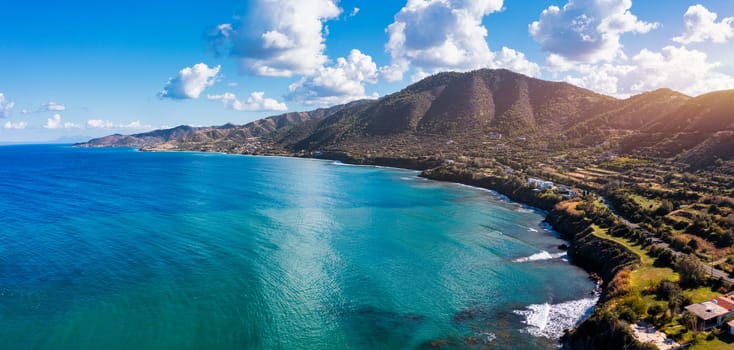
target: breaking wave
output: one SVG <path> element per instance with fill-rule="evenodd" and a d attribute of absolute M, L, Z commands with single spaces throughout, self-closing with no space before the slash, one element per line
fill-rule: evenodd
<path fill-rule="evenodd" d="M 565 330 L 571 329 L 588 316 L 593 310 L 598 298 L 587 298 L 583 299 L 556 304 L 535 304 L 527 306 L 525 310 L 513 310 L 514 313 L 525 317 L 524 323 L 527 325 L 526 332 L 536 337 L 544 337 L 552 339 L 557 339 L 561 337 Z"/>
<path fill-rule="evenodd" d="M 538 261 L 546 260 L 559 259 L 564 258 L 567 254 L 566 252 L 556 253 L 557 254 L 552 254 L 546 251 L 541 251 L 541 252 L 525 257 L 518 258 L 513 260 L 513 262 L 518 262 L 518 263 Z"/>

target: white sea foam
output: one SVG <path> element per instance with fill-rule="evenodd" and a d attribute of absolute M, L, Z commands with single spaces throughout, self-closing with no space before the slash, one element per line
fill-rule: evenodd
<path fill-rule="evenodd" d="M 357 165 L 351 164 L 340 162 L 342 161 L 334 161 L 330 164 L 332 165 L 343 166 L 359 166 Z"/>
<path fill-rule="evenodd" d="M 564 330 L 571 329 L 592 312 L 598 298 L 588 298 L 556 304 L 548 304 L 550 303 L 529 305 L 526 309 L 513 311 L 514 313 L 525 317 L 524 323 L 528 326 L 524 331 L 534 336 L 539 337 L 544 337 L 552 339 L 559 339 L 563 334 Z"/>
<path fill-rule="evenodd" d="M 564 258 L 567 254 L 566 252 L 556 253 L 557 254 L 552 254 L 546 251 L 541 251 L 541 252 L 525 257 L 518 258 L 513 260 L 513 262 L 523 263 L 526 262 L 540 261 L 545 260 L 560 259 Z"/>
<path fill-rule="evenodd" d="M 494 333 L 488 332 L 481 332 L 477 334 L 485 343 L 490 343 L 496 340 L 496 336 Z"/>
<path fill-rule="evenodd" d="M 540 232 L 536 229 L 532 228 L 528 228 L 529 231 L 534 232 Z"/>

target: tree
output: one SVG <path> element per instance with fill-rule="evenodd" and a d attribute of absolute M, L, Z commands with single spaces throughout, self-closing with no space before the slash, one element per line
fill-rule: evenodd
<path fill-rule="evenodd" d="M 682 320 L 681 320 L 683 325 L 685 326 L 690 330 L 694 331 L 694 334 L 698 329 L 697 324 L 697 320 L 696 316 L 695 316 L 689 312 L 685 311 L 683 315 Z"/>
<path fill-rule="evenodd" d="M 670 249 L 663 248 L 658 257 L 656 261 L 656 265 L 673 267 L 675 265 L 676 257 Z"/>
<path fill-rule="evenodd" d="M 668 199 L 663 199 L 659 208 L 656 213 L 661 216 L 665 216 L 666 215 L 674 210 L 674 205 L 672 201 Z"/>
<path fill-rule="evenodd" d="M 680 296 L 681 290 L 680 286 L 676 283 L 672 282 L 668 280 L 664 280 L 659 283 L 657 288 L 656 293 L 660 299 L 665 300 L 671 300 L 676 299 Z"/>
<path fill-rule="evenodd" d="M 698 241 L 695 239 L 691 239 L 687 244 L 687 246 L 691 248 L 694 251 L 698 250 L 699 246 Z"/>
<path fill-rule="evenodd" d="M 682 255 L 677 258 L 676 270 L 680 275 L 680 284 L 685 287 L 695 287 L 701 285 L 705 280 L 705 267 L 696 257 L 689 255 Z"/>

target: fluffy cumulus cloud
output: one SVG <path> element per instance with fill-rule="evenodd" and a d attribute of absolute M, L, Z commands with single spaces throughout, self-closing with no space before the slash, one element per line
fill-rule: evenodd
<path fill-rule="evenodd" d="M 707 54 L 697 50 L 689 50 L 684 47 L 666 46 L 659 52 L 655 52 L 645 49 L 631 59 L 635 68 L 632 72 L 624 77 L 623 86 L 629 86 L 630 92 L 637 92 L 650 90 L 662 87 L 667 87 L 693 95 L 699 94 L 714 90 L 730 89 L 734 88 L 734 77 L 718 72 L 717 69 L 721 64 L 717 62 L 709 62 Z"/>
<path fill-rule="evenodd" d="M 191 67 L 186 67 L 180 70 L 177 76 L 170 79 L 162 91 L 158 95 L 163 98 L 180 99 L 197 99 L 205 89 L 211 86 L 216 82 L 221 66 L 210 67 L 203 63 L 199 63 Z"/>
<path fill-rule="evenodd" d="M 354 48 L 346 58 L 342 57 L 338 58 L 335 64 L 318 68 L 312 75 L 302 77 L 299 81 L 290 85 L 288 98 L 303 104 L 322 106 L 338 104 L 365 98 L 375 98 L 377 95 L 366 96 L 365 83 L 376 83 L 378 78 L 378 68 L 370 56 L 364 54 Z"/>
<path fill-rule="evenodd" d="M 248 0 L 250 10 L 247 16 L 240 19 L 237 23 L 219 25 L 207 36 L 210 46 L 219 52 L 224 50 L 239 60 L 241 71 L 262 76 L 292 76 L 296 74 L 310 74 L 324 64 L 328 60 L 324 54 L 326 29 L 325 22 L 338 17 L 342 10 L 336 5 L 337 0 Z"/>
<path fill-rule="evenodd" d="M 236 95 L 232 93 L 227 92 L 220 95 L 209 95 L 206 97 L 210 100 L 216 100 L 221 101 L 228 108 L 238 111 L 286 111 L 288 110 L 287 106 L 283 103 L 271 98 L 266 98 L 264 92 L 253 92 L 247 99 L 243 100 L 238 99 Z"/>
<path fill-rule="evenodd" d="M 718 22 L 716 20 L 718 16 L 716 13 L 710 11 L 699 3 L 698 5 L 690 6 L 684 16 L 685 28 L 685 32 L 680 36 L 673 39 L 675 41 L 684 44 L 711 41 L 715 43 L 723 43 L 734 37 L 734 28 L 732 24 L 734 21 L 734 17 L 727 17 Z"/>
<path fill-rule="evenodd" d="M 27 122 L 23 121 L 15 122 L 7 121 L 3 126 L 4 129 L 24 129 L 28 126 Z"/>
<path fill-rule="evenodd" d="M 15 103 L 6 99 L 5 95 L 2 93 L 0 93 L 0 118 L 8 118 L 10 115 L 12 110 L 15 105 Z"/>
<path fill-rule="evenodd" d="M 503 9 L 503 0 L 408 0 L 405 6 L 396 14 L 394 22 L 387 27 L 389 39 L 385 49 L 391 54 L 392 64 L 380 69 L 380 77 L 389 81 L 401 80 L 404 74 L 411 66 L 417 69 L 413 80 L 429 74 L 445 70 L 468 70 L 480 68 L 495 68 L 502 67 L 513 68 L 530 75 L 537 75 L 539 70 L 537 65 L 528 61 L 522 53 L 507 48 L 498 54 L 491 51 L 486 40 L 488 32 L 482 21 L 485 16 Z"/>
<path fill-rule="evenodd" d="M 578 62 L 587 62 L 610 61 L 624 55 L 620 41 L 620 36 L 625 33 L 647 33 L 660 24 L 642 21 L 629 11 L 632 6 L 632 0 L 569 0 L 562 9 L 556 6 L 550 6 L 542 12 L 539 19 L 529 25 L 529 31 L 534 40 L 541 44 L 543 50 L 554 55 L 555 60 L 563 59 Z"/>
<path fill-rule="evenodd" d="M 571 83 L 589 88 L 596 91 L 621 96 L 629 95 L 666 87 L 694 96 L 710 91 L 734 88 L 734 77 L 725 74 L 717 71 L 721 64 L 717 62 L 710 62 L 706 53 L 696 50 L 690 50 L 684 47 L 666 46 L 658 52 L 644 49 L 623 64 L 578 65 L 574 72 L 568 75 L 565 79 Z"/>
<path fill-rule="evenodd" d="M 48 118 L 44 128 L 51 129 L 71 129 L 80 128 L 83 126 L 69 122 L 63 122 L 60 114 L 56 113 L 50 118 Z"/>
<path fill-rule="evenodd" d="M 505 68 L 534 77 L 540 76 L 540 67 L 535 63 L 528 60 L 523 53 L 506 47 L 503 47 L 501 51 L 497 54 L 496 59 L 495 66 Z"/>
<path fill-rule="evenodd" d="M 91 119 L 86 122 L 86 127 L 90 129 L 122 129 L 135 130 L 150 129 L 153 127 L 150 125 L 144 124 L 139 121 L 134 121 L 126 124 L 124 123 L 116 123 L 108 120 L 96 119 Z"/>

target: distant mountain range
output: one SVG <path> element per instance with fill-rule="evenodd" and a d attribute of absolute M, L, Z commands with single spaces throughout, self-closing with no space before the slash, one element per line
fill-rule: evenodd
<path fill-rule="evenodd" d="M 710 166 L 717 159 L 731 160 L 734 152 L 734 90 L 714 92 L 694 98 L 668 89 L 661 89 L 624 99 L 618 99 L 562 82 L 552 82 L 532 78 L 506 70 L 484 69 L 466 73 L 441 73 L 424 79 L 398 92 L 376 100 L 365 100 L 308 112 L 295 112 L 266 118 L 241 126 L 228 124 L 216 127 L 196 128 L 185 126 L 133 135 L 114 135 L 91 140 L 78 146 L 123 146 L 157 150 L 194 150 L 265 154 L 275 153 L 298 154 L 321 151 L 345 152 L 361 157 L 440 156 L 445 153 L 460 154 L 486 154 L 505 146 L 551 152 L 567 149 L 589 149 L 602 145 L 606 151 L 649 157 L 673 158 L 697 167 Z"/>

